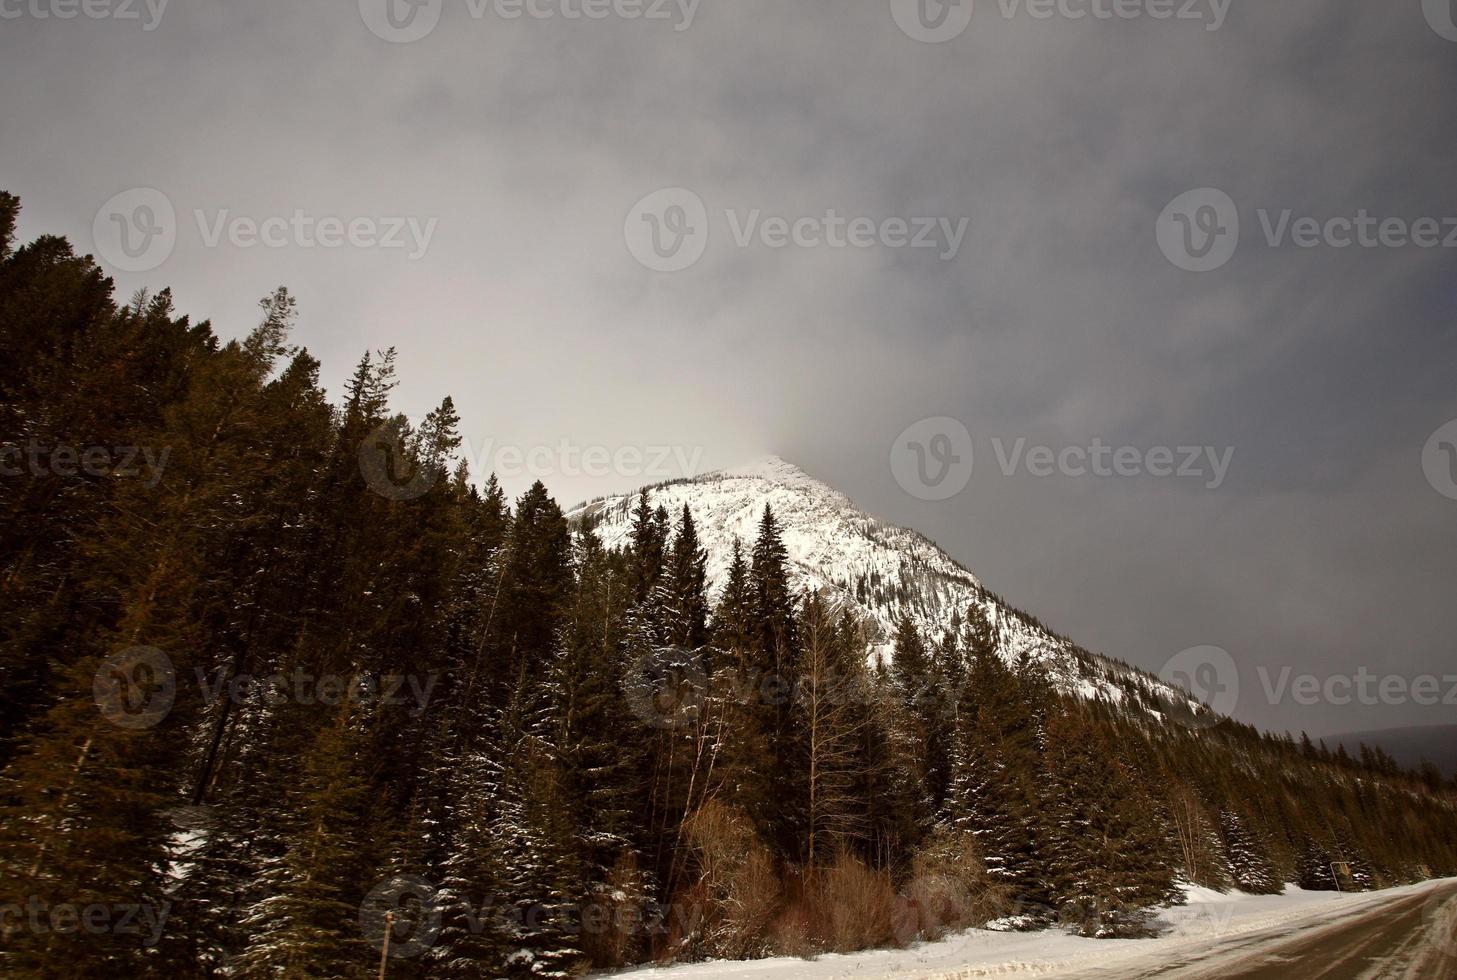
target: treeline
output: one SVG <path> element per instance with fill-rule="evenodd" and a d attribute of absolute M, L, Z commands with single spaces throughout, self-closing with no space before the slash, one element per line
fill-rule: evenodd
<path fill-rule="evenodd" d="M 116 305 L 109 279 L 57 237 L 14 247 L 16 199 L 0 195 L 0 451 L 0 793 L 0 972 L 13 977 L 213 976 L 338 977 L 390 977 L 562 976 L 657 958 L 743 957 L 900 943 L 1000 917 L 1017 926 L 1063 922 L 1090 935 L 1138 934 L 1182 879 L 1268 891 L 1288 880 L 1332 888 L 1348 862 L 1356 884 L 1378 885 L 1457 870 L 1452 800 L 1411 777 L 1318 758 L 1231 725 L 1195 733 L 1147 714 L 1060 696 L 1034 660 L 1004 661 L 996 632 L 975 605 L 939 638 L 902 626 L 890 664 L 869 665 L 862 626 L 818 596 L 795 594 L 777 522 L 767 507 L 755 540 L 738 547 L 718 602 L 711 606 L 692 512 L 669 513 L 640 498 L 627 547 L 607 551 L 589 524 L 573 527 L 540 483 L 510 502 L 493 479 L 477 488 L 454 462 L 459 422 L 449 398 L 415 427 L 390 411 L 393 353 L 365 356 L 336 403 L 318 385 L 318 362 L 287 342 L 296 307 L 284 289 L 264 300 L 260 326 L 236 342 L 174 313 L 167 292 Z"/>

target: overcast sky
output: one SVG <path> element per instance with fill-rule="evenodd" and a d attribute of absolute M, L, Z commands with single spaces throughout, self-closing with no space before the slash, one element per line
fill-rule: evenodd
<path fill-rule="evenodd" d="M 1256 724 L 1322 733 L 1457 719 L 1457 704 L 1302 705 L 1266 694 L 1282 674 L 1457 675 L 1457 501 L 1442 494 L 1457 473 L 1424 473 L 1424 446 L 1457 411 L 1457 248 L 1404 246 L 1271 243 L 1264 227 L 1289 217 L 1431 219 L 1450 237 L 1457 205 L 1457 40 L 1441 2 L 1177 1 L 1124 2 L 1127 18 L 1039 16 L 1009 0 L 948 8 L 872 0 L 673 0 L 644 17 L 570 18 L 582 0 L 537 0 L 539 18 L 469 0 L 400 1 L 392 27 L 380 0 L 264 4 L 181 1 L 64 20 L 65 0 L 0 0 L 0 185 L 23 196 L 22 235 L 61 232 L 115 273 L 120 292 L 171 285 L 179 308 L 233 337 L 253 325 L 257 298 L 285 283 L 301 301 L 297 340 L 322 359 L 332 394 L 366 348 L 399 347 L 398 407 L 416 417 L 452 393 L 476 456 L 501 446 L 674 446 L 701 451 L 700 470 L 778 452 L 881 516 L 926 532 L 1006 598 L 1089 647 L 1157 671 L 1182 649 L 1207 644 L 1227 648 L 1241 669 L 1237 715 Z M 997 450 L 1027 446 L 1233 449 L 1224 478 L 1003 473 Z M 898 432 L 941 415 L 965 424 L 976 460 L 967 488 L 942 502 L 907 493 L 888 462 Z M 1206 186 L 1226 193 L 1240 217 L 1239 249 L 1212 272 L 1178 268 L 1155 235 L 1166 204 Z M 415 219 L 398 236 L 408 247 L 310 247 L 292 226 L 282 248 L 248 247 L 246 220 L 305 219 Z M 158 190 L 175 212 L 175 244 L 132 273 L 94 230 L 112 227 L 107 202 L 140 223 L 135 187 Z M 870 247 L 768 246 L 760 223 L 741 246 L 735 234 L 754 219 L 824 217 L 871 218 Z M 666 187 L 690 190 L 648 204 L 703 201 L 704 214 L 657 207 L 661 244 L 691 232 L 697 261 L 681 271 L 655 271 L 639 202 Z M 643 482 L 628 471 L 600 479 L 545 474 L 563 504 Z M 1228 225 L 1228 210 L 1188 208 L 1191 256 Z M 930 248 L 902 247 L 894 219 L 938 218 Z M 1113 0 L 1064 0 L 1066 13 L 1113 9 Z"/>

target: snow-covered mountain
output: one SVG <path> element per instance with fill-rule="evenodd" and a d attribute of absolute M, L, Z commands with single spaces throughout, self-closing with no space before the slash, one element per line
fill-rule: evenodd
<path fill-rule="evenodd" d="M 987 591 L 973 574 L 922 534 L 882 522 L 860 510 L 844 495 L 778 457 L 767 457 L 748 465 L 646 488 L 653 506 L 663 505 L 675 517 L 687 504 L 709 556 L 708 576 L 715 600 L 726 578 L 735 537 L 750 550 L 766 505 L 770 506 L 781 526 L 796 586 L 820 591 L 857 613 L 879 635 L 876 655 L 888 658 L 897 620 L 907 614 L 933 637 L 939 637 L 957 612 L 979 603 L 1000 628 L 1005 658 L 1029 655 L 1046 664 L 1055 682 L 1065 690 L 1087 697 L 1101 696 L 1118 703 L 1131 699 L 1193 706 L 1187 694 L 1144 673 L 1088 653 Z M 591 514 L 608 549 L 626 545 L 639 491 L 580 504 L 567 515 L 575 521 Z"/>

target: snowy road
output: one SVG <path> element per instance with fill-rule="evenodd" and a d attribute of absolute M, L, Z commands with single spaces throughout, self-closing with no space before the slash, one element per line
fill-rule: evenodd
<path fill-rule="evenodd" d="M 743 962 L 716 962 L 642 968 L 617 975 L 616 980 L 970 980 L 974 978 L 1026 976 L 1134 980 L 1149 978 L 1318 978 L 1322 980 L 1457 979 L 1457 878 L 1368 893 L 1305 892 L 1290 887 L 1284 895 L 1254 896 L 1190 888 L 1186 905 L 1169 908 L 1160 915 L 1161 938 L 1149 940 L 1090 940 L 1051 930 L 1028 934 L 976 930 L 908 948 L 822 956 L 810 961 L 782 958 Z"/>
<path fill-rule="evenodd" d="M 1452 931 L 1457 910 L 1457 885 L 1449 885 L 1423 894 L 1407 896 L 1334 922 L 1251 934 L 1216 944 L 1207 950 L 1182 955 L 1156 968 L 1090 970 L 1090 976 L 1137 980 L 1151 978 L 1245 978 L 1249 980 L 1274 980 L 1298 976 L 1312 980 L 1364 980 L 1382 978 L 1421 980 L 1457 980 L 1457 932 Z"/>

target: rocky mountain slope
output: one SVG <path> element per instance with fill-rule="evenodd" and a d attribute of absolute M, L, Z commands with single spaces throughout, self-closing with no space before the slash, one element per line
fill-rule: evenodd
<path fill-rule="evenodd" d="M 855 612 L 872 627 L 879 641 L 874 655 L 887 658 L 898 618 L 908 615 L 934 638 L 951 624 L 953 613 L 979 603 L 1000 628 L 1005 658 L 1030 656 L 1044 663 L 1060 688 L 1083 696 L 1179 706 L 1179 710 L 1202 711 L 1183 692 L 1151 676 L 1084 651 L 985 589 L 977 577 L 922 534 L 886 523 L 861 511 L 844 495 L 778 457 L 767 457 L 749 465 L 646 488 L 651 502 L 675 515 L 687 504 L 709 555 L 708 575 L 714 599 L 726 578 L 735 537 L 749 550 L 767 504 L 781 524 L 797 587 L 821 591 Z M 583 503 L 568 514 L 573 521 L 591 515 L 607 548 L 627 544 L 637 492 Z"/>

